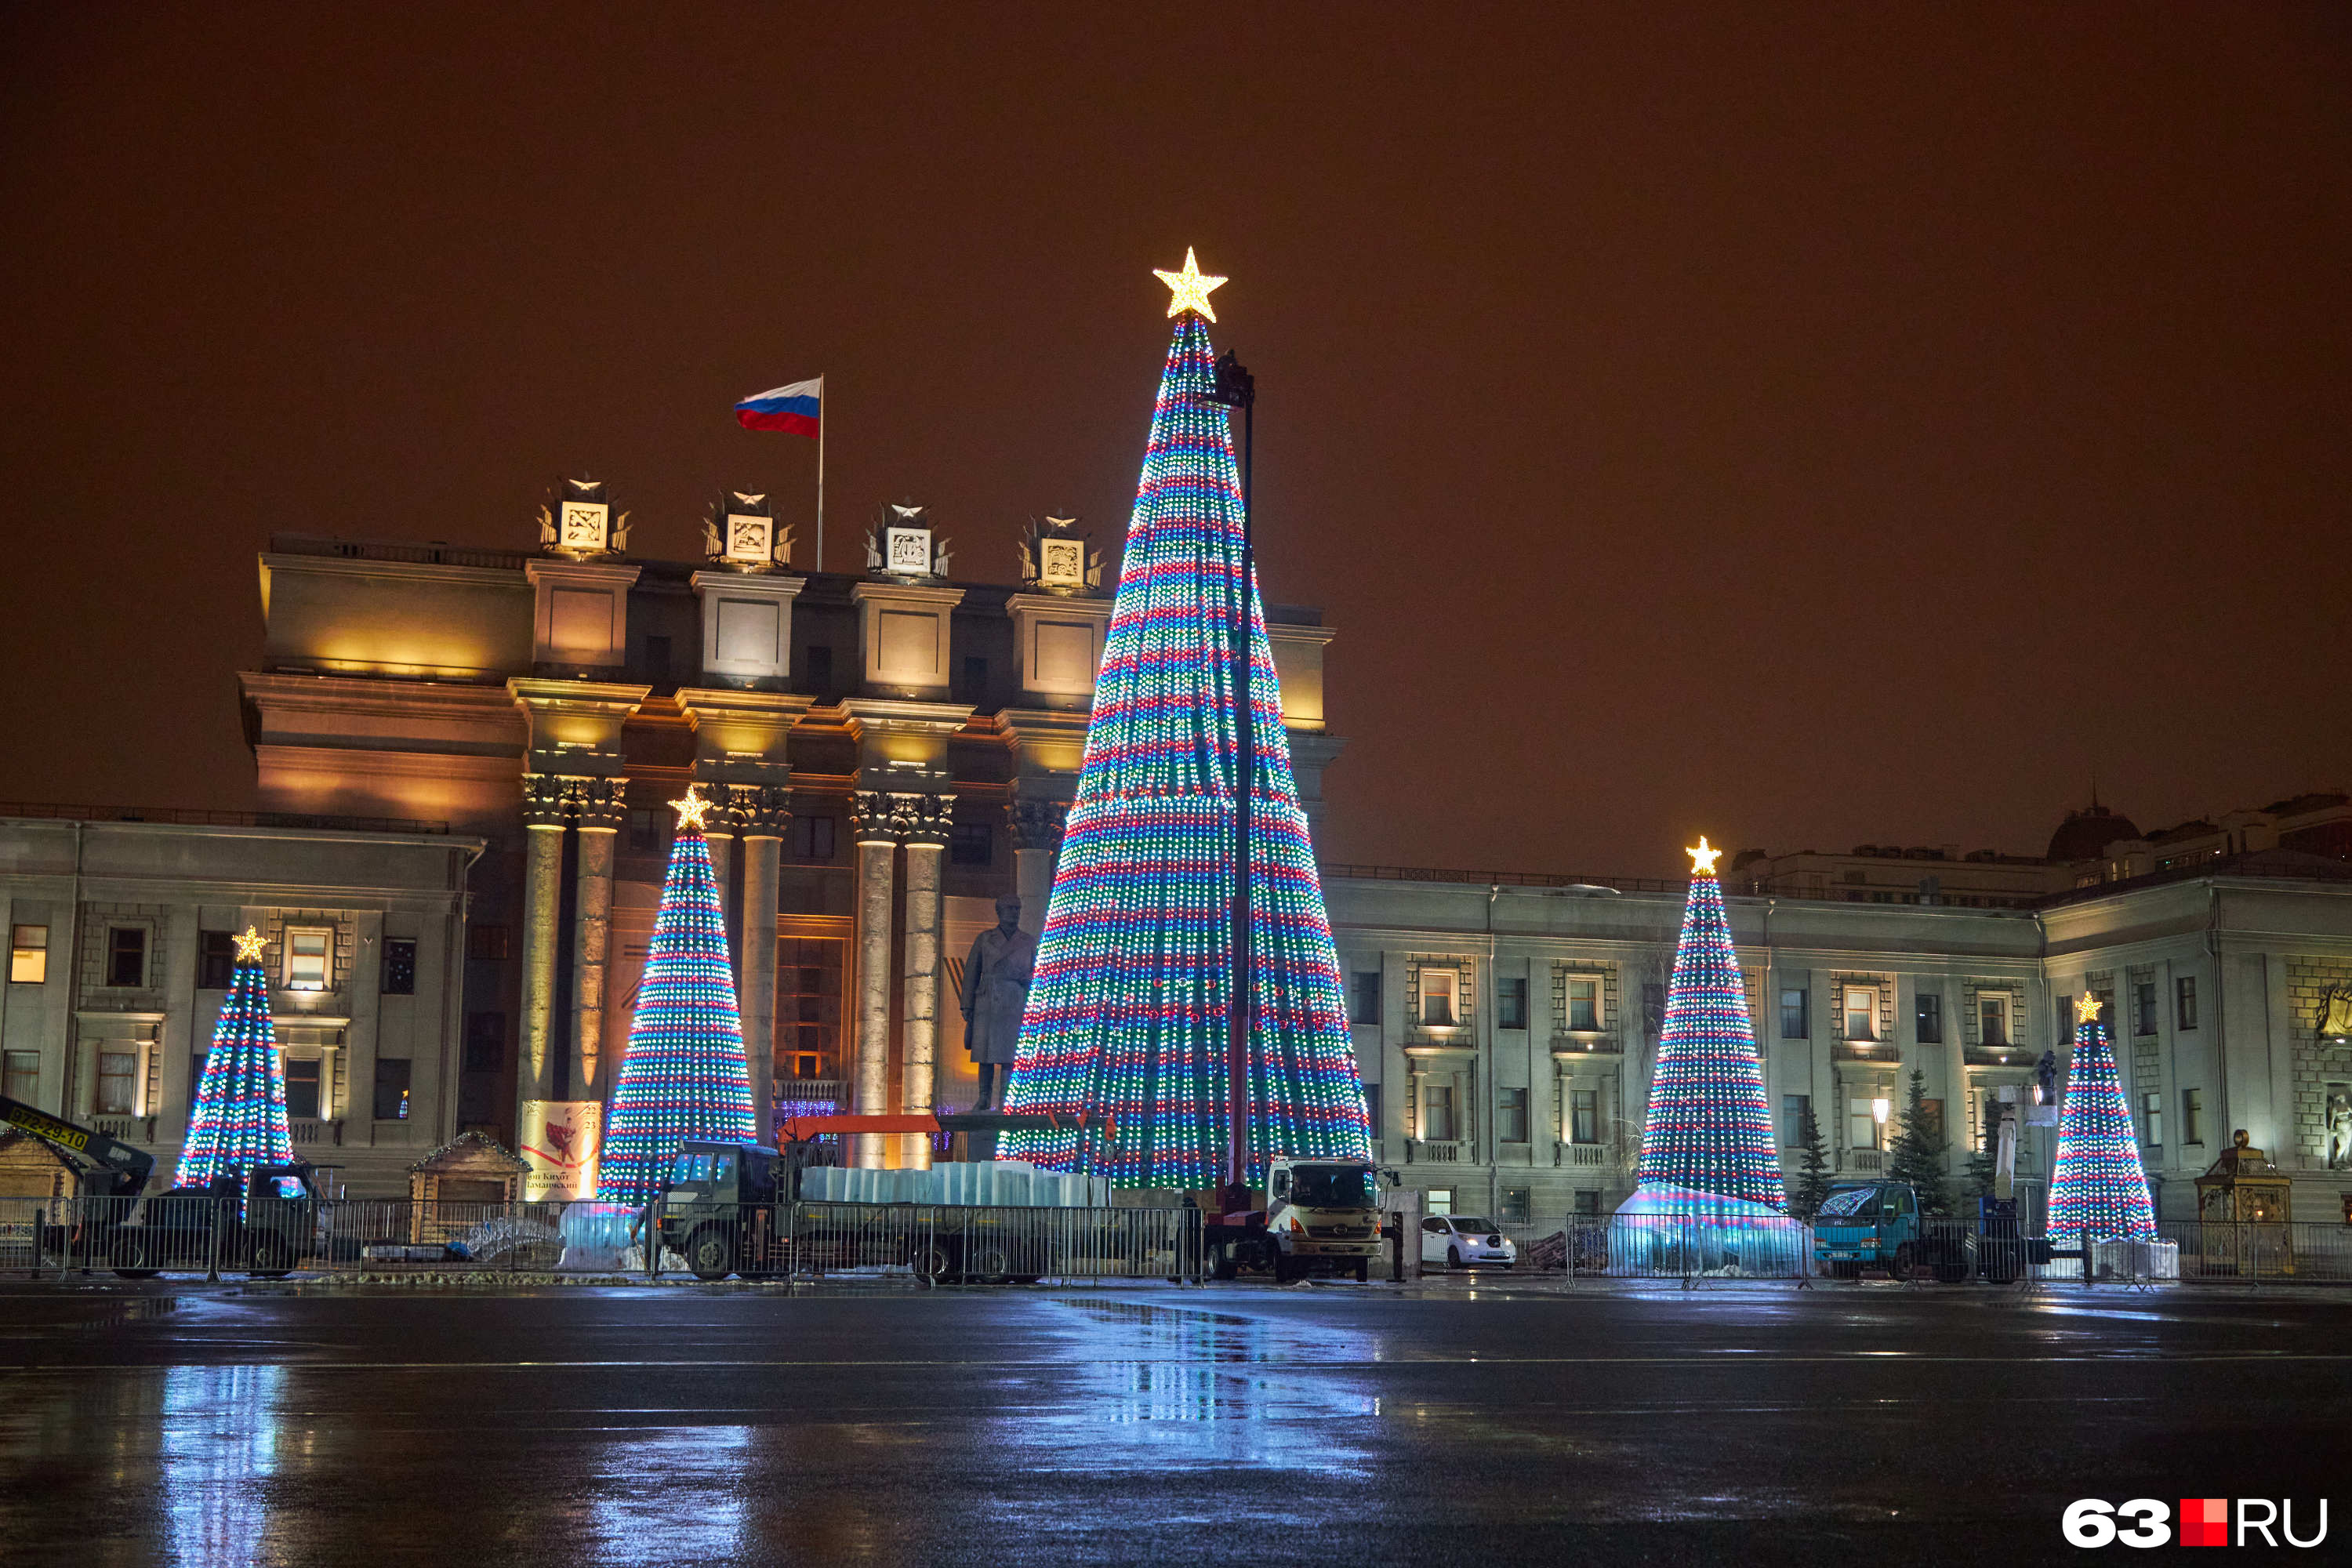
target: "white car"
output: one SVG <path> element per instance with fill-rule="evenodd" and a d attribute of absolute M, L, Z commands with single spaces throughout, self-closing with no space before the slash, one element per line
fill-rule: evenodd
<path fill-rule="evenodd" d="M 1486 1218 L 1469 1216 L 1432 1215 L 1423 1220 L 1422 1261 L 1424 1265 L 1440 1264 L 1451 1269 L 1486 1265 L 1514 1266 L 1517 1258 L 1517 1246 Z"/>

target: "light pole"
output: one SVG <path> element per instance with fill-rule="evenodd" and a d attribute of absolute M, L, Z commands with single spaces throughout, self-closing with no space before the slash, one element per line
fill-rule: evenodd
<path fill-rule="evenodd" d="M 1244 425 L 1241 467 L 1242 538 L 1239 588 L 1229 651 L 1236 708 L 1234 886 L 1232 911 L 1228 1061 L 1229 1124 L 1224 1208 L 1228 1213 L 1250 1209 L 1248 1163 L 1249 1050 L 1255 1013 L 1252 908 L 1253 807 L 1255 765 L 1252 606 L 1255 580 L 1252 489 L 1255 382 L 1231 349 L 1216 361 L 1213 384 L 1203 395 L 1208 401 L 1242 409 Z"/>

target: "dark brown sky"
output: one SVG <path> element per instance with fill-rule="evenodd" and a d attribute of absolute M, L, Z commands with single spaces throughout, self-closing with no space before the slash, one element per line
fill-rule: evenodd
<path fill-rule="evenodd" d="M 884 497 L 929 500 L 970 575 L 1004 579 L 1021 517 L 1072 505 L 1115 535 L 1130 503 L 1166 330 L 1154 268 L 1197 245 L 1232 345 L 1258 374 L 1261 571 L 1270 598 L 1328 607 L 1334 727 L 1353 743 L 1330 777 L 1333 858 L 1569 870 L 1664 872 L 1694 833 L 1775 849 L 1893 840 L 2035 850 L 2090 776 L 2144 826 L 2352 780 L 2345 683 L 2352 233 L 2352 25 L 2345 9 L 2218 6 L 1835 12 L 1168 7 L 960 13 L 888 31 L 766 7 L 194 8 L 12 6 L 0 32 L 0 279 L 7 321 L 0 444 L 8 721 L 0 798 L 240 806 L 250 798 L 231 674 L 259 649 L 255 555 L 274 530 L 517 546 L 558 470 L 607 475 L 637 515 L 637 553 L 689 556 L 703 500 L 722 482 L 810 496 L 813 444 L 735 428 L 735 397 L 820 371 L 828 376 L 830 566 Z"/>

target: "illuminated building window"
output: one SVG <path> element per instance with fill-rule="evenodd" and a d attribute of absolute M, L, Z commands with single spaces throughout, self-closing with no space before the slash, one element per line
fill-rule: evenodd
<path fill-rule="evenodd" d="M 373 1114 L 375 1121 L 404 1121 L 409 1119 L 412 1063 L 408 1059 L 379 1058 L 376 1061 Z"/>
<path fill-rule="evenodd" d="M 100 1053 L 95 1108 L 100 1114 L 130 1115 L 134 1111 L 134 1087 L 138 1058 L 135 1049 L 101 1049 Z"/>
<path fill-rule="evenodd" d="M 1990 1047 L 2011 1044 L 2008 998 L 2000 996 L 1979 996 L 1980 1043 Z"/>
<path fill-rule="evenodd" d="M 5 1072 L 0 1074 L 0 1095 L 28 1103 L 35 1102 L 38 1092 L 40 1058 L 38 1052 L 31 1050 L 7 1050 L 5 1056 Z"/>
<path fill-rule="evenodd" d="M 1426 1026 L 1452 1027 L 1458 1023 L 1457 996 L 1460 982 L 1459 973 L 1452 970 L 1423 969 L 1420 973 L 1421 1023 Z"/>
<path fill-rule="evenodd" d="M 2150 1146 L 2162 1146 L 2162 1104 L 2160 1092 L 2149 1092 L 2143 1095 L 2142 1104 L 2143 1141 Z"/>
<path fill-rule="evenodd" d="M 1571 977 L 1568 982 L 1567 998 L 1568 1015 L 1567 1026 L 1570 1030 L 1589 1032 L 1601 1030 L 1601 983 L 1598 977 Z"/>
<path fill-rule="evenodd" d="M 2181 1091 L 2182 1105 L 2181 1130 L 2184 1143 L 2190 1145 L 2202 1145 L 2202 1089 L 2189 1089 Z"/>
<path fill-rule="evenodd" d="M 1922 993 L 1916 999 L 1916 1038 L 1921 1043 L 1942 1043 L 1943 1028 L 1940 994 Z"/>
<path fill-rule="evenodd" d="M 1882 1125 L 1875 1112 L 1876 1101 L 1869 1098 L 1850 1098 L 1849 1102 L 1848 1147 L 1857 1150 L 1877 1149 L 1882 1146 Z"/>
<path fill-rule="evenodd" d="M 40 984 L 46 982 L 48 931 L 45 924 L 16 924 L 12 929 L 10 979 L 12 983 Z"/>
<path fill-rule="evenodd" d="M 299 991 L 322 991 L 330 988 L 331 972 L 330 960 L 331 931 L 322 928 L 288 928 L 285 933 L 284 984 L 287 989 Z"/>
<path fill-rule="evenodd" d="M 1524 1088 L 1501 1088 L 1497 1091 L 1496 1125 L 1496 1135 L 1498 1142 L 1506 1143 L 1525 1143 L 1528 1142 L 1528 1089 Z"/>
<path fill-rule="evenodd" d="M 1809 1037 L 1809 992 L 1802 988 L 1783 989 L 1780 994 L 1781 1036 L 1784 1039 L 1803 1039 Z"/>
<path fill-rule="evenodd" d="M 1432 1216 L 1452 1215 L 1455 1190 L 1451 1187 L 1433 1187 L 1426 1190 L 1424 1197 L 1425 1212 Z"/>
<path fill-rule="evenodd" d="M 833 938 L 784 938 L 780 941 L 775 1048 L 782 1077 L 814 1079 L 826 1077 L 829 1066 L 839 1059 L 845 943 Z"/>
<path fill-rule="evenodd" d="M 1844 1002 L 1845 1038 L 1850 1041 L 1874 1042 L 1876 1037 L 1874 1029 L 1876 994 L 1873 989 L 1848 986 L 1843 993 Z"/>
<path fill-rule="evenodd" d="M 2181 1030 L 2195 1030 L 2198 1026 L 2198 1013 L 2196 983 L 2193 977 L 2181 977 L 2176 980 L 2176 1027 Z"/>
<path fill-rule="evenodd" d="M 1531 1191 L 1526 1187 L 1505 1186 L 1499 1189 L 1497 1213 L 1498 1223 L 1506 1226 L 1528 1224 L 1532 1212 Z"/>
<path fill-rule="evenodd" d="M 2134 1033 L 2139 1036 L 2153 1036 L 2158 1032 L 2157 986 L 2153 981 L 2136 984 L 2134 990 Z"/>
<path fill-rule="evenodd" d="M 1422 1093 L 1421 1137 L 1424 1141 L 1452 1141 L 1455 1136 L 1454 1093 L 1450 1086 L 1424 1085 Z"/>

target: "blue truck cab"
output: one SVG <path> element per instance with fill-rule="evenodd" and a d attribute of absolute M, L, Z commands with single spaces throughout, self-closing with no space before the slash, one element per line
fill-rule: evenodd
<path fill-rule="evenodd" d="M 1917 1197 L 1908 1183 L 1881 1181 L 1832 1185 L 1813 1217 L 1816 1258 L 1832 1275 L 1849 1279 L 1868 1268 L 1884 1268 L 1893 1279 L 1905 1279 L 1928 1263 Z"/>

